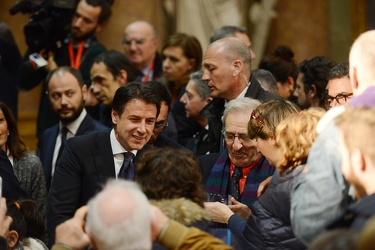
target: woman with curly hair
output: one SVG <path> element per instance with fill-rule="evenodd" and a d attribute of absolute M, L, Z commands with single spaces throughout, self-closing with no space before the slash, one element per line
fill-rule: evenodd
<path fill-rule="evenodd" d="M 13 167 L 13 171 L 19 182 L 21 187 L 29 196 L 33 200 L 38 204 L 38 207 L 44 219 L 46 218 L 47 208 L 47 191 L 42 165 L 38 157 L 29 153 L 25 144 L 20 137 L 15 119 L 11 111 L 7 105 L 1 102 L 0 103 L 0 146 L 7 155 Z"/>
<path fill-rule="evenodd" d="M 169 148 L 157 148 L 144 153 L 138 163 L 136 169 L 136 180 L 139 185 L 150 201 L 150 203 L 159 207 L 168 217 L 178 221 L 187 226 L 194 226 L 206 231 L 209 229 L 209 218 L 207 213 L 204 208 L 204 191 L 201 182 L 201 178 L 197 163 L 193 156 L 190 152 L 186 151 Z"/>
<path fill-rule="evenodd" d="M 295 236 L 292 229 L 290 219 L 290 197 L 293 185 L 296 179 L 303 170 L 311 147 L 317 135 L 316 130 L 317 123 L 324 114 L 325 110 L 318 108 L 312 108 L 298 112 L 298 107 L 289 101 L 281 100 L 271 100 L 260 105 L 252 114 L 249 123 L 249 132 L 250 138 L 257 140 L 257 144 L 258 150 L 272 163 L 279 169 L 274 174 L 268 188 L 264 194 L 249 208 L 242 207 L 242 213 L 236 214 L 229 209 L 221 209 L 215 208 L 215 221 L 227 223 L 232 232 L 241 237 L 247 244 L 249 249 L 305 249 L 305 247 Z M 222 204 L 214 204 L 218 206 Z"/>

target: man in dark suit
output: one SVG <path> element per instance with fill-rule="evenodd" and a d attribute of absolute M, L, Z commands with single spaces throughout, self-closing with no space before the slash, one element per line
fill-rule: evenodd
<path fill-rule="evenodd" d="M 205 53 L 203 62 L 204 70 L 202 80 L 206 81 L 211 92 L 211 96 L 215 99 L 205 107 L 200 113 L 207 118 L 209 122 L 209 140 L 211 145 L 210 152 L 220 152 L 224 147 L 224 142 L 221 138 L 222 123 L 221 119 L 224 109 L 225 103 L 240 97 L 247 97 L 261 101 L 277 98 L 281 98 L 262 89 L 259 83 L 251 74 L 251 53 L 245 43 L 237 37 L 226 37 L 212 43 L 207 49 Z"/>
<path fill-rule="evenodd" d="M 37 155 L 40 157 L 42 163 L 46 181 L 47 189 L 49 190 L 55 167 L 63 146 L 63 130 L 67 128 L 67 131 L 65 139 L 85 134 L 91 131 L 104 130 L 109 130 L 108 128 L 93 119 L 85 110 L 84 105 L 86 97 L 87 87 L 83 82 L 81 73 L 77 70 L 68 66 L 64 66 L 54 70 L 48 75 L 46 80 L 47 84 L 47 95 L 50 101 L 52 109 L 59 116 L 59 124 L 45 130 L 40 139 L 38 145 Z"/>
<path fill-rule="evenodd" d="M 134 179 L 134 165 L 129 155 L 136 155 L 149 140 L 153 132 L 155 122 L 160 110 L 160 100 L 151 87 L 140 82 L 132 82 L 120 87 L 116 92 L 112 105 L 112 115 L 113 129 L 109 132 L 97 132 L 69 139 L 58 163 L 50 189 L 49 204 L 48 229 L 51 242 L 54 242 L 54 237 L 55 227 L 59 224 L 72 217 L 77 209 L 81 206 L 86 204 L 109 178 L 122 177 L 128 179 Z"/>

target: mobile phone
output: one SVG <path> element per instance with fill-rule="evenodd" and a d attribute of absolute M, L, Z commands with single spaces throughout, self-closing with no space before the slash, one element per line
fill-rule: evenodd
<path fill-rule="evenodd" d="M 48 62 L 38 53 L 34 53 L 30 55 L 29 58 L 32 61 L 36 64 L 37 68 L 40 68 L 46 66 Z"/>

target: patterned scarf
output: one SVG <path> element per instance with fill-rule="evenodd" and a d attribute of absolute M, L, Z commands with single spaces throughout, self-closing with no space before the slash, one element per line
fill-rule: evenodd
<path fill-rule="evenodd" d="M 262 157 L 250 172 L 250 173 L 247 177 L 245 186 L 244 190 L 240 196 L 239 201 L 249 206 L 255 202 L 258 198 L 257 195 L 257 191 L 260 183 L 264 180 L 270 176 L 272 176 L 275 170 L 275 167 L 271 166 L 264 156 Z M 230 170 L 230 161 L 227 148 L 220 155 L 214 166 L 206 183 L 205 187 L 205 191 L 209 193 L 222 194 L 229 194 Z"/>

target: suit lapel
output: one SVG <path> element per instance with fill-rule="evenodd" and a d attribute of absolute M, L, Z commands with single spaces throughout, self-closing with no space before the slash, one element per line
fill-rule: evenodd
<path fill-rule="evenodd" d="M 96 144 L 97 146 L 95 150 L 93 150 L 94 166 L 96 168 L 96 172 L 100 182 L 104 183 L 110 178 L 115 178 L 115 168 L 112 149 L 110 141 L 110 134 L 108 133 L 99 133 L 96 139 Z"/>

